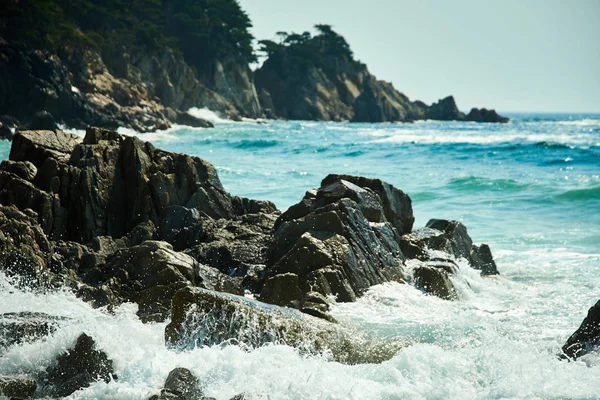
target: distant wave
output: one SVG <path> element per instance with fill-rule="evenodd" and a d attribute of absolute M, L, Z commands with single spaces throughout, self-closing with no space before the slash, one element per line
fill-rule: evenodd
<path fill-rule="evenodd" d="M 600 186 L 590 188 L 570 190 L 556 196 L 555 199 L 563 201 L 579 201 L 596 200 L 600 200 Z"/>
<path fill-rule="evenodd" d="M 240 149 L 257 149 L 273 147 L 278 145 L 278 141 L 274 140 L 268 140 L 261 139 L 257 140 L 241 140 L 243 141 L 233 143 L 233 147 Z"/>
<path fill-rule="evenodd" d="M 527 188 L 530 184 L 524 184 L 512 179 L 491 179 L 475 176 L 469 176 L 467 177 L 455 178 L 450 180 L 449 186 L 465 191 L 479 191 L 483 190 L 502 191 L 519 191 Z"/>

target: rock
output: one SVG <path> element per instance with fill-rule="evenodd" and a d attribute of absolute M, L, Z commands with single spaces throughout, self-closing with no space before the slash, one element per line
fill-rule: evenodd
<path fill-rule="evenodd" d="M 600 300 L 595 305 L 590 308 L 586 317 L 583 321 L 580 326 L 568 339 L 562 348 L 564 355 L 569 358 L 575 360 L 597 349 L 600 344 Z"/>
<path fill-rule="evenodd" d="M 370 189 L 378 195 L 382 205 L 384 214 L 387 220 L 394 225 L 400 234 L 411 232 L 414 222 L 411 198 L 402 191 L 387 183 L 378 179 L 374 179 L 362 177 L 346 175 L 329 175 L 321 182 L 321 187 L 341 179 L 352 183 L 364 189 Z"/>
<path fill-rule="evenodd" d="M 48 259 L 50 248 L 50 244 L 35 218 L 20 211 L 14 206 L 0 206 L 0 269 L 8 276 L 16 278 L 19 283 L 28 286 L 36 286 L 44 284 L 49 276 L 48 265 Z"/>
<path fill-rule="evenodd" d="M 198 378 L 193 375 L 187 368 L 175 368 L 169 373 L 162 390 L 160 396 L 154 396 L 158 400 L 199 400 L 206 399 L 203 395 L 201 390 L 198 387 Z"/>
<path fill-rule="evenodd" d="M 472 240 L 468 234 L 467 229 L 463 224 L 457 221 L 436 219 L 432 219 L 427 222 L 426 227 L 435 230 L 442 232 L 445 241 L 439 248 L 429 247 L 434 250 L 441 250 L 458 258 L 463 258 L 468 259 L 470 255 L 473 245 Z"/>
<path fill-rule="evenodd" d="M 209 267 L 200 264 L 194 259 L 186 254 L 175 252 L 169 243 L 157 241 L 146 241 L 140 245 L 118 250 L 113 256 L 109 258 L 102 270 L 103 280 L 108 281 L 112 278 L 117 278 L 123 287 L 117 287 L 116 291 L 122 295 L 125 301 L 136 301 L 140 306 L 138 314 L 145 320 L 160 320 L 165 316 L 171 306 L 171 298 L 177 290 L 188 285 L 195 285 L 214 290 L 227 291 L 239 294 L 243 293 L 241 286 L 241 279 L 231 278 Z"/>
<path fill-rule="evenodd" d="M 48 158 L 52 158 L 60 162 L 66 163 L 69 159 L 73 150 L 83 140 L 78 135 L 56 131 L 43 131 L 20 131 L 14 136 L 9 157 L 11 161 L 31 161 L 39 170 Z"/>
<path fill-rule="evenodd" d="M 484 108 L 478 109 L 473 107 L 466 117 L 467 121 L 481 122 L 496 123 L 505 123 L 510 122 L 508 118 L 500 116 L 495 110 L 488 110 Z"/>
<path fill-rule="evenodd" d="M 376 362 L 391 358 L 399 349 L 399 343 L 374 343 L 364 339 L 359 333 L 306 314 L 294 309 L 279 307 L 262 303 L 252 299 L 224 293 L 217 293 L 203 289 L 186 287 L 173 296 L 173 306 L 170 323 L 165 330 L 165 339 L 168 346 L 180 349 L 186 349 L 198 346 L 209 346 L 226 342 L 231 343 L 239 342 L 252 348 L 259 347 L 267 343 L 278 343 L 298 347 L 305 352 L 316 353 L 330 350 L 335 360 L 345 363 Z"/>
<path fill-rule="evenodd" d="M 420 289 L 429 294 L 434 295 L 446 300 L 454 300 L 458 299 L 457 292 L 449 278 L 446 270 L 435 266 L 421 266 L 416 268 L 413 273 L 414 274 L 415 286 Z"/>
<path fill-rule="evenodd" d="M 0 376 L 0 397 L 14 399 L 26 399 L 33 398 L 37 385 L 33 378 L 25 376 Z"/>
<path fill-rule="evenodd" d="M 13 134 L 13 129 L 12 129 L 8 126 L 0 122 L 0 140 L 5 140 L 12 141 L 14 133 Z"/>
<path fill-rule="evenodd" d="M 37 169 L 34 164 L 28 161 L 19 161 L 3 160 L 0 165 L 0 169 L 7 172 L 17 175 L 18 177 L 27 181 L 32 182 L 37 174 Z"/>
<path fill-rule="evenodd" d="M 274 240 L 267 256 L 266 283 L 260 298 L 264 301 L 279 304 L 293 300 L 289 296 L 316 291 L 326 296 L 333 295 L 340 301 L 353 301 L 372 285 L 393 280 L 403 282 L 403 255 L 398 244 L 398 231 L 387 219 L 386 214 L 398 225 L 406 229 L 412 224 L 412 210 L 409 197 L 387 184 L 364 178 L 344 176 L 328 176 L 318 190 L 309 192 L 300 203 L 292 207 L 277 220 Z M 290 288 L 288 279 L 283 287 L 283 277 L 273 277 L 288 273 L 298 276 L 299 290 L 288 291 L 283 298 L 279 294 L 285 287 Z M 381 190 L 384 200 L 376 193 Z M 399 198 L 405 203 L 394 203 Z M 408 210 L 400 206 L 409 205 Z"/>
<path fill-rule="evenodd" d="M 95 341 L 89 336 L 83 333 L 78 338 L 74 346 L 58 357 L 55 364 L 49 367 L 43 379 L 42 393 L 46 396 L 55 397 L 65 397 L 80 389 L 87 387 L 91 384 L 99 380 L 107 382 L 115 379 L 112 360 L 109 359 L 105 352 L 96 349 Z"/>
<path fill-rule="evenodd" d="M 259 299 L 262 301 L 281 306 L 287 306 L 294 301 L 297 301 L 304 295 L 300 288 L 299 279 L 298 275 L 291 273 L 285 273 L 283 274 L 278 274 L 267 279 L 264 285 Z"/>
<path fill-rule="evenodd" d="M 29 127 L 30 130 L 43 130 L 52 131 L 60 128 L 58 126 L 53 116 L 49 112 L 45 111 L 41 111 L 36 113 Z"/>
<path fill-rule="evenodd" d="M 487 244 L 483 244 L 479 246 L 473 245 L 469 260 L 472 267 L 476 269 L 481 270 L 481 275 L 486 276 L 499 274 L 496 264 L 494 260 L 490 249 Z"/>
<path fill-rule="evenodd" d="M 38 312 L 16 312 L 14 313 L 8 313 L 0 314 L 0 348 L 6 349 L 14 345 L 26 342 L 32 342 L 43 338 L 56 331 L 60 322 L 67 318 L 54 316 Z"/>
<path fill-rule="evenodd" d="M 460 112 L 456 104 L 455 100 L 453 96 L 448 96 L 431 105 L 426 112 L 426 118 L 434 120 L 454 120 L 461 121 L 466 119 L 464 113 Z"/>
<path fill-rule="evenodd" d="M 211 128 L 215 125 L 209 121 L 203 119 L 195 116 L 187 112 L 177 112 L 177 118 L 175 122 L 180 125 L 182 125 L 199 128 Z"/>

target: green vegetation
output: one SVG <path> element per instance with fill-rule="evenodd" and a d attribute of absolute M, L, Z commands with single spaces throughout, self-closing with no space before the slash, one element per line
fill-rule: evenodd
<path fill-rule="evenodd" d="M 349 45 L 343 37 L 334 31 L 330 25 L 319 24 L 314 26 L 319 33 L 313 37 L 308 31 L 301 34 L 294 33 L 280 32 L 276 34 L 281 38 L 279 43 L 269 40 L 263 40 L 259 41 L 261 52 L 268 57 L 269 62 L 277 64 L 291 64 L 301 67 L 313 66 L 325 70 L 329 69 L 340 61 L 346 62 L 352 64 L 357 64 Z"/>
<path fill-rule="evenodd" d="M 99 50 L 124 47 L 129 50 L 139 48 L 151 51 L 169 47 L 182 54 L 189 63 L 200 71 L 204 71 L 212 65 L 215 59 L 233 57 L 236 61 L 246 63 L 255 61 L 252 45 L 253 36 L 248 32 L 251 22 L 236 0 L 20 0 L 3 0 L 0 6 L 0 36 L 11 43 L 22 42 L 36 48 L 46 48 L 61 53 L 89 49 Z"/>

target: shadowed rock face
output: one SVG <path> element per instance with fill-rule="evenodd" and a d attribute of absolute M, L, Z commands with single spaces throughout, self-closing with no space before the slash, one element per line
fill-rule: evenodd
<path fill-rule="evenodd" d="M 277 220 L 274 240 L 268 254 L 265 286 L 261 294 L 261 300 L 276 304 L 285 305 L 300 298 L 302 294 L 314 291 L 326 296 L 333 295 L 340 301 L 353 301 L 372 285 L 393 280 L 402 281 L 403 255 L 398 244 L 399 235 L 396 226 L 410 230 L 413 220 L 410 199 L 404 193 L 381 181 L 349 176 L 329 176 L 323 180 L 321 187 L 317 190 L 308 192 L 302 202 L 292 207 Z"/>
<path fill-rule="evenodd" d="M 596 349 L 600 346 L 600 300 L 595 305 L 590 308 L 586 317 L 583 321 L 580 326 L 569 338 L 562 348 L 563 353 L 569 358 L 576 360 L 576 359 L 585 355 Z"/>
<path fill-rule="evenodd" d="M 47 370 L 43 382 L 42 392 L 45 396 L 54 397 L 65 397 L 82 388 L 87 387 L 94 382 L 101 380 L 108 382 L 114 378 L 113 363 L 108 357 L 104 351 L 97 350 L 95 341 L 89 336 L 84 333 L 79 336 L 73 347 L 57 358 L 56 363 Z"/>

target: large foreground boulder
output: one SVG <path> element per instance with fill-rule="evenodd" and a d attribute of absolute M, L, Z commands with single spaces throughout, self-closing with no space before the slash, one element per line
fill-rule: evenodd
<path fill-rule="evenodd" d="M 586 317 L 578 329 L 570 336 L 565 344 L 562 348 L 563 353 L 568 357 L 575 360 L 597 349 L 600 344 L 600 300 L 595 305 L 590 308 Z"/>
<path fill-rule="evenodd" d="M 252 299 L 225 293 L 219 293 L 197 288 L 187 288 L 180 290 L 173 298 L 173 305 L 170 324 L 165 328 L 165 339 L 168 346 L 177 349 L 186 349 L 198 346 L 207 346 L 224 343 L 242 343 L 249 348 L 255 348 L 267 344 L 286 344 L 310 353 L 330 351 L 336 360 L 344 363 L 379 362 L 392 357 L 401 346 L 397 343 L 375 343 L 366 341 L 360 334 L 336 324 L 313 317 L 294 309 L 265 304 Z"/>
<path fill-rule="evenodd" d="M 303 295 L 312 291 L 328 296 L 332 295 L 342 302 L 353 301 L 373 285 L 390 281 L 403 281 L 403 255 L 399 246 L 399 230 L 410 230 L 414 221 L 410 199 L 404 193 L 381 181 L 349 176 L 330 176 L 325 178 L 318 190 L 309 191 L 301 202 L 293 206 L 277 220 L 273 244 L 270 248 L 267 260 L 266 280 L 260 296 L 262 301 L 280 305 L 291 305 Z"/>

